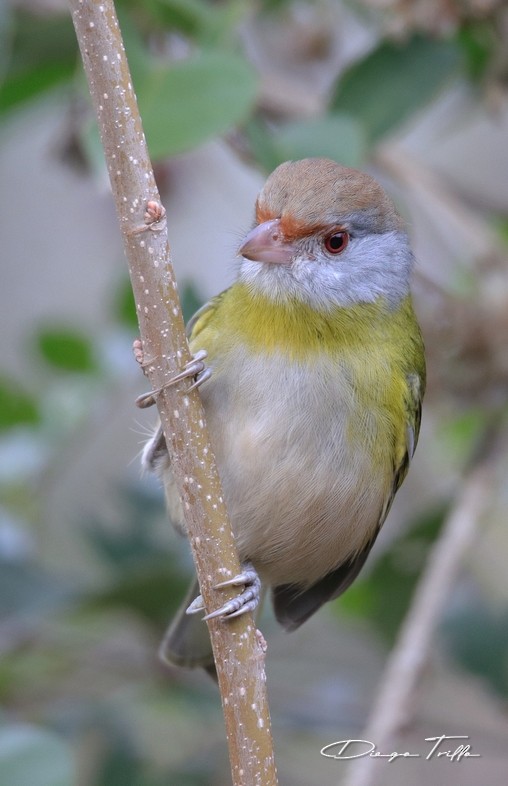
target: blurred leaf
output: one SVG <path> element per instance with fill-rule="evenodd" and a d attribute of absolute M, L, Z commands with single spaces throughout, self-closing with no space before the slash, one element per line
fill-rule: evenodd
<path fill-rule="evenodd" d="M 282 9 L 286 6 L 293 2 L 293 0 L 260 0 L 260 5 L 261 9 L 265 12 L 276 12 Z"/>
<path fill-rule="evenodd" d="M 95 730 L 98 726 L 104 748 L 94 781 L 94 786 L 182 786 L 207 786 L 210 782 L 211 763 L 210 758 L 197 751 L 183 771 L 179 766 L 178 771 L 172 769 L 163 773 L 154 769 L 153 762 L 147 764 L 146 755 L 135 732 L 135 728 L 130 728 L 125 721 L 114 715 L 108 723 L 94 723 Z M 173 711 L 181 724 L 182 713 L 189 713 L 188 724 L 192 725 L 192 716 L 189 712 L 189 705 L 192 713 L 199 712 L 206 713 L 206 699 L 202 691 L 191 694 L 188 689 L 179 692 L 178 685 L 170 686 L 166 684 L 164 692 L 165 701 L 164 714 L 160 721 L 166 725 L 174 722 Z"/>
<path fill-rule="evenodd" d="M 117 608 L 127 609 L 141 617 L 144 621 L 156 626 L 162 633 L 184 596 L 192 573 L 184 571 L 181 560 L 175 555 L 166 554 L 133 566 L 126 570 L 107 588 L 89 596 L 84 608 L 89 610 Z"/>
<path fill-rule="evenodd" d="M 152 0 L 151 5 L 158 10 L 158 16 L 168 27 L 172 29 L 176 28 L 193 38 L 214 27 L 215 22 L 216 10 L 214 6 L 201 0 Z"/>
<path fill-rule="evenodd" d="M 134 330 L 138 330 L 138 323 L 134 298 L 130 281 L 127 276 L 121 283 L 115 295 L 113 307 L 113 311 L 114 315 L 122 325 Z M 192 281 L 185 281 L 180 288 L 180 297 L 184 319 L 186 323 L 203 304 L 203 300 L 199 295 L 195 286 Z"/>
<path fill-rule="evenodd" d="M 135 302 L 131 284 L 128 276 L 123 279 L 114 296 L 113 309 L 113 313 L 116 319 L 123 325 L 131 329 L 138 330 L 138 323 Z"/>
<path fill-rule="evenodd" d="M 124 571 L 140 564 L 169 552 L 169 547 L 165 544 L 161 544 L 153 524 L 156 517 L 165 514 L 162 494 L 151 494 L 140 484 L 131 486 L 123 485 L 118 488 L 118 502 L 119 520 L 116 527 L 112 527 L 98 519 L 86 519 L 81 526 L 82 534 L 97 555 L 116 570 Z"/>
<path fill-rule="evenodd" d="M 498 217 L 494 222 L 494 227 L 504 245 L 508 246 L 508 217 Z"/>
<path fill-rule="evenodd" d="M 219 135 L 246 118 L 255 101 L 257 81 L 252 68 L 241 58 L 234 55 L 217 52 L 204 52 L 187 60 L 175 63 L 169 67 L 154 67 L 146 78 L 141 80 L 137 86 L 140 109 L 152 158 L 158 159 L 186 151 L 215 136 Z"/>
<path fill-rule="evenodd" d="M 141 516 L 139 522 L 129 522 L 119 531 L 111 530 L 98 521 L 92 521 L 85 524 L 83 530 L 89 543 L 97 554 L 112 567 L 118 570 L 123 571 L 133 565 L 139 565 L 145 560 L 160 554 L 161 546 L 150 535 L 149 521 L 147 516 Z"/>
<path fill-rule="evenodd" d="M 148 6 L 158 23 L 163 25 L 172 31 L 179 30 L 185 35 L 206 44 L 224 42 L 229 37 L 248 8 L 248 3 L 235 0 L 229 2 L 215 3 L 205 2 L 205 0 L 149 0 Z"/>
<path fill-rule="evenodd" d="M 366 156 L 366 138 L 362 125 L 352 117 L 338 113 L 324 118 L 296 122 L 286 125 L 275 134 L 275 147 L 279 155 L 279 163 L 290 159 L 295 160 L 307 157 L 324 157 L 331 158 L 347 166 L 359 167 Z"/>
<path fill-rule="evenodd" d="M 454 41 L 438 40 L 416 36 L 404 44 L 384 42 L 369 55 L 349 68 L 339 81 L 331 103 L 332 109 L 349 114 L 362 123 L 369 138 L 372 143 L 399 126 L 415 112 L 425 106 L 457 72 L 461 61 L 459 48 Z"/>
<path fill-rule="evenodd" d="M 425 564 L 429 550 L 439 533 L 446 512 L 443 508 L 429 512 L 417 521 L 416 525 L 390 546 L 389 550 L 381 556 L 364 578 L 360 577 L 337 602 L 337 609 L 359 616 L 368 617 L 382 636 L 390 643 L 394 640 L 399 627 L 410 605 L 414 589 Z"/>
<path fill-rule="evenodd" d="M 33 14 L 18 12 L 11 17 L 10 34 L 10 55 L 5 72 L 5 78 L 0 87 L 0 113 L 13 108 L 60 83 L 70 79 L 75 72 L 77 48 L 76 40 L 71 19 L 69 14 Z"/>
<path fill-rule="evenodd" d="M 140 6 L 139 0 L 123 0 L 119 8 L 118 6 L 118 16 L 123 39 L 130 70 L 133 77 L 134 87 L 137 88 L 137 79 L 145 76 L 150 67 L 151 59 L 149 47 L 143 36 L 143 27 L 139 18 L 138 12 L 142 13 L 148 5 L 147 0 Z M 129 6 L 135 13 L 129 13 L 123 6 Z M 150 31 L 149 28 L 145 37 L 149 39 Z"/>
<path fill-rule="evenodd" d="M 22 70 L 27 67 L 35 67 L 45 62 L 53 62 L 65 60 L 69 63 L 75 62 L 78 50 L 75 33 L 70 15 L 64 11 L 58 12 L 34 13 L 19 11 L 14 15 L 13 38 L 13 47 L 11 59 L 11 67 L 17 71 Z"/>
<path fill-rule="evenodd" d="M 74 65 L 70 66 L 64 63 L 46 63 L 7 78 L 0 90 L 0 113 L 7 111 L 51 88 L 69 79 L 74 71 Z"/>
<path fill-rule="evenodd" d="M 14 24 L 14 14 L 8 3 L 1 3 L 0 6 L 0 91 L 7 69 L 10 60 L 11 54 L 12 32 Z"/>
<path fill-rule="evenodd" d="M 463 598 L 458 608 L 453 606 L 448 611 L 441 627 L 441 632 L 451 652 L 461 666 L 474 674 L 487 680 L 493 690 L 504 696 L 508 696 L 508 610 L 500 610 L 489 607 L 479 594 L 474 597 Z"/>
<path fill-rule="evenodd" d="M 136 745 L 133 737 L 124 733 L 113 735 L 109 729 L 109 734 L 105 739 L 107 747 L 102 757 L 95 780 L 96 786 L 142 786 L 141 760 L 140 754 L 136 751 Z"/>
<path fill-rule="evenodd" d="M 60 608 L 75 596 L 76 589 L 71 587 L 69 583 L 53 575 L 32 561 L 22 561 L 0 560 L 0 620 L 15 616 L 18 622 L 36 619 L 40 621 L 43 614 L 50 613 Z"/>
<path fill-rule="evenodd" d="M 496 35 L 490 20 L 483 21 L 476 18 L 474 21 L 467 22 L 458 30 L 457 41 L 465 56 L 467 71 L 472 79 L 481 79 L 484 75 L 493 58 L 496 48 Z"/>
<path fill-rule="evenodd" d="M 54 734 L 35 727 L 18 725 L 0 727 L 0 783 L 6 786 L 72 786 L 75 782 L 74 766 L 69 746 L 61 739 Z"/>
<path fill-rule="evenodd" d="M 182 286 L 180 295 L 183 315 L 186 324 L 196 312 L 203 304 L 203 300 L 199 295 L 194 284 L 189 281 L 185 281 Z"/>
<path fill-rule="evenodd" d="M 31 425 L 37 424 L 40 420 L 40 416 L 37 402 L 34 397 L 22 390 L 19 384 L 13 379 L 2 375 L 0 378 L 0 431 L 4 431 L 8 429 L 22 424 Z"/>
<path fill-rule="evenodd" d="M 365 133 L 362 124 L 352 117 L 341 113 L 335 113 L 321 118 L 290 123 L 276 129 L 268 128 L 256 118 L 249 120 L 245 127 L 252 153 L 257 162 L 268 172 L 287 160 L 296 160 L 307 157 L 329 157 L 347 166 L 361 166 L 367 151 L 367 145 Z"/>
<path fill-rule="evenodd" d="M 48 327 L 40 329 L 36 337 L 36 346 L 43 359 L 49 364 L 63 371 L 72 372 L 90 372 L 96 370 L 96 365 L 93 355 L 93 348 L 89 338 L 74 328 L 60 327 Z"/>
<path fill-rule="evenodd" d="M 492 415 L 487 411 L 471 408 L 453 417 L 447 418 L 441 426 L 440 440 L 444 450 L 449 457 L 452 464 L 463 465 L 465 458 L 472 455 L 474 446 L 478 444 L 485 432 Z"/>
<path fill-rule="evenodd" d="M 182 559 L 182 552 L 162 539 L 154 526 L 154 519 L 165 513 L 161 496 L 148 493 L 140 486 L 122 487 L 119 505 L 119 521 L 116 528 L 99 520 L 85 521 L 82 527 L 82 533 L 93 550 L 113 571 L 109 585 L 91 593 L 86 602 L 88 608 L 126 608 L 163 628 L 183 597 L 188 582 L 192 573 L 192 559 Z"/>
<path fill-rule="evenodd" d="M 97 124 L 90 114 L 86 121 L 82 123 L 77 131 L 73 142 L 77 147 L 79 153 L 71 152 L 75 159 L 77 156 L 81 166 L 84 167 L 84 171 L 95 173 L 99 178 L 104 174 L 105 168 L 105 163 L 104 150 L 101 142 Z M 83 91 L 85 88 L 83 81 Z"/>
<path fill-rule="evenodd" d="M 247 121 L 244 126 L 244 131 L 248 139 L 251 153 L 257 164 L 263 168 L 268 173 L 273 171 L 280 162 L 279 153 L 276 148 L 275 136 L 258 117 L 254 116 Z"/>

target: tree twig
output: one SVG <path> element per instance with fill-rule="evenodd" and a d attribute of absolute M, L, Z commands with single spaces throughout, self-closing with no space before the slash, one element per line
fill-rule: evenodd
<path fill-rule="evenodd" d="M 491 497 L 493 481 L 492 457 L 497 441 L 489 428 L 486 432 L 481 448 L 473 458 L 462 484 L 454 505 L 448 516 L 441 533 L 430 554 L 425 571 L 415 591 L 411 606 L 401 627 L 396 644 L 387 663 L 379 692 L 362 738 L 374 742 L 378 750 L 384 753 L 393 751 L 397 735 L 410 718 L 411 706 L 417 684 L 426 662 L 436 627 L 441 617 L 444 600 L 448 595 L 466 554 L 474 541 L 481 517 Z M 343 786 L 371 786 L 378 782 L 379 761 L 372 757 L 358 758 L 352 763 Z"/>
<path fill-rule="evenodd" d="M 231 596 L 234 591 L 214 590 L 214 584 L 239 572 L 240 568 L 198 391 L 188 391 L 189 381 L 185 380 L 170 388 L 163 385 L 191 359 L 170 259 L 165 212 L 161 204 L 146 145 L 113 0 L 69 0 L 70 7 L 94 106 L 96 112 L 132 282 L 145 358 L 149 360 L 147 374 L 154 390 L 162 388 L 157 402 L 175 477 L 180 492 L 201 590 L 207 610 L 215 609 Z M 264 655 L 251 615 L 244 615 L 226 623 L 211 619 L 209 626 L 223 705 L 234 786 L 276 786 L 276 774 L 273 755 L 269 712 L 265 686 Z"/>

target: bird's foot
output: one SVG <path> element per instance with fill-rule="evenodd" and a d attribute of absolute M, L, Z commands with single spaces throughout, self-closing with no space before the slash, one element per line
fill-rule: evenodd
<path fill-rule="evenodd" d="M 204 361 L 207 356 L 206 350 L 199 350 L 185 366 L 182 371 L 177 374 L 170 379 L 161 387 L 138 396 L 135 402 L 138 407 L 145 408 L 152 406 L 155 402 L 158 395 L 167 388 L 187 378 L 193 378 L 194 382 L 189 387 L 186 392 L 188 392 L 198 387 L 211 377 L 211 369 L 205 365 Z M 148 361 L 144 360 L 144 355 L 141 342 L 138 338 L 133 345 L 134 356 L 143 369 L 152 364 L 154 360 Z"/>
<path fill-rule="evenodd" d="M 241 573 L 228 580 L 219 583 L 214 586 L 216 590 L 228 587 L 244 587 L 244 590 L 236 597 L 226 602 L 218 609 L 206 615 L 203 619 L 206 620 L 221 617 L 227 620 L 255 610 L 259 604 L 261 587 L 261 582 L 255 569 L 250 563 L 246 563 L 243 568 Z M 205 610 L 203 599 L 199 594 L 187 609 L 186 614 L 194 614 Z"/>

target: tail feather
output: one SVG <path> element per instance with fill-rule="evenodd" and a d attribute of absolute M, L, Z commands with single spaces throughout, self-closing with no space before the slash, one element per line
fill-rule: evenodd
<path fill-rule="evenodd" d="M 199 593 L 198 579 L 194 579 L 189 590 L 168 629 L 164 637 L 159 650 L 159 656 L 164 663 L 192 668 L 201 667 L 214 674 L 214 660 L 207 626 L 200 615 L 186 615 L 186 609 Z"/>

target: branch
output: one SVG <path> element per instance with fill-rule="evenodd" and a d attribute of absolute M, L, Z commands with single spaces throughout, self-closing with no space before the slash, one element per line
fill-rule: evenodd
<path fill-rule="evenodd" d="M 191 359 L 171 263 L 165 216 L 151 166 L 114 6 L 113 0 L 68 0 L 98 122 L 133 288 L 145 358 L 149 359 L 147 374 L 154 390 L 162 388 L 157 403 L 175 477 L 181 496 L 201 590 L 207 609 L 215 609 L 234 594 L 234 590 L 213 590 L 216 581 L 241 572 L 238 558 L 199 395 L 196 390 L 188 392 L 188 379 L 168 389 L 163 386 Z M 246 614 L 231 621 L 210 620 L 209 627 L 223 704 L 234 786 L 277 786 L 272 746 L 270 720 L 265 686 L 264 653 L 251 615 Z"/>
<path fill-rule="evenodd" d="M 474 541 L 480 520 L 492 495 L 493 476 L 492 457 L 498 443 L 495 431 L 499 425 L 497 419 L 495 424 L 487 429 L 481 449 L 470 463 L 470 468 L 462 482 L 456 501 L 430 554 L 426 568 L 415 591 L 411 606 L 401 627 L 396 644 L 388 660 L 379 692 L 363 737 L 375 743 L 378 750 L 385 752 L 393 750 L 397 735 L 412 714 L 410 706 L 419 679 L 425 665 L 437 625 L 441 617 L 443 602 L 449 594 L 464 558 Z M 374 758 L 367 757 L 354 761 L 343 786 L 371 786 L 377 783 L 376 770 L 380 763 Z"/>

